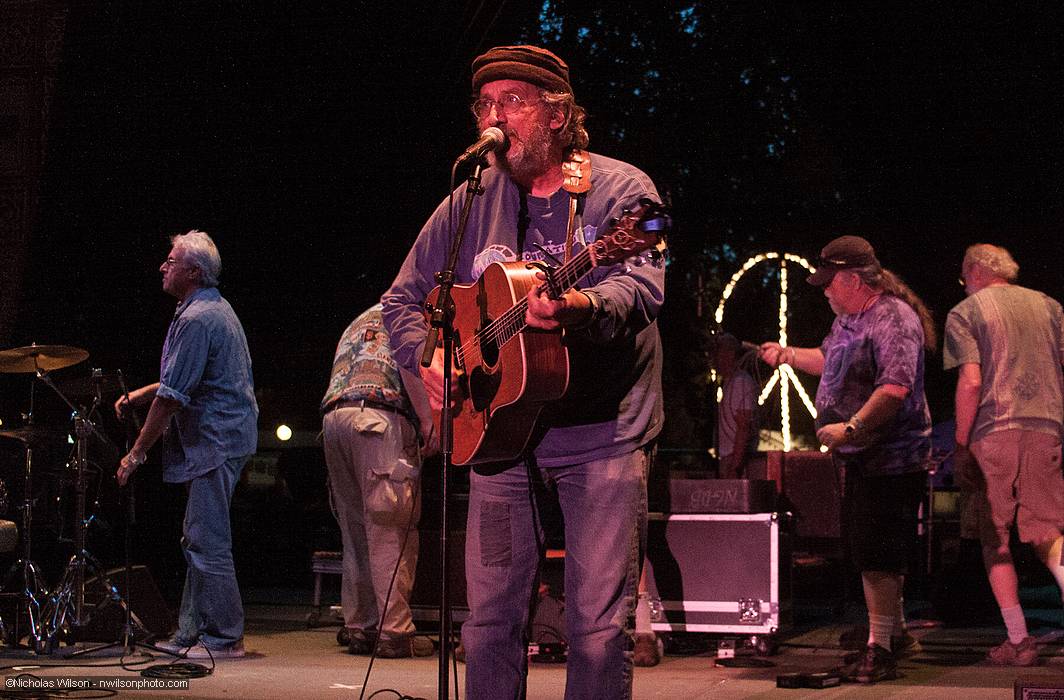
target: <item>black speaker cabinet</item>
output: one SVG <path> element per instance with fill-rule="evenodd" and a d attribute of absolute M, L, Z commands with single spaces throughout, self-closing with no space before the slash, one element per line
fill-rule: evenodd
<path fill-rule="evenodd" d="M 158 637 L 168 637 L 175 627 L 176 615 L 167 605 L 148 568 L 142 565 L 131 566 L 129 592 L 126 588 L 125 567 L 108 570 L 104 576 L 117 589 L 145 630 Z M 87 622 L 76 635 L 80 641 L 121 642 L 125 621 L 125 612 L 122 606 L 107 596 L 105 583 L 94 576 L 85 580 L 85 598 Z"/>

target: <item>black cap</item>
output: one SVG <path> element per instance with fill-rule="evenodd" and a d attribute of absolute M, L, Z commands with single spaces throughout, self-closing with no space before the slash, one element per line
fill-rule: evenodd
<path fill-rule="evenodd" d="M 838 270 L 874 266 L 880 266 L 872 245 L 862 237 L 846 235 L 836 238 L 826 245 L 821 251 L 816 271 L 806 279 L 808 283 L 815 286 L 824 286 L 829 284 Z"/>

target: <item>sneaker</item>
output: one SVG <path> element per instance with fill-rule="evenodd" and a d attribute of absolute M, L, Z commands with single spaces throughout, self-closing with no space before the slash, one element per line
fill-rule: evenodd
<path fill-rule="evenodd" d="M 347 632 L 346 636 L 348 640 L 347 645 L 347 653 L 354 655 L 369 655 L 373 652 L 373 647 L 376 641 L 376 633 L 368 633 L 362 630 L 343 628 L 343 631 Z"/>
<path fill-rule="evenodd" d="M 246 653 L 242 639 L 230 645 L 222 647 L 208 647 L 201 642 L 194 645 L 185 652 L 184 658 L 191 659 L 211 659 L 215 660 L 224 659 L 240 658 L 244 657 Z"/>
<path fill-rule="evenodd" d="M 1000 645 L 993 648 L 988 652 L 987 660 L 991 665 L 1006 666 L 1033 666 L 1039 664 L 1039 653 L 1038 646 L 1034 638 L 1027 636 L 1018 644 L 1013 644 L 1007 639 Z"/>
<path fill-rule="evenodd" d="M 402 658 L 431 656 L 434 652 L 435 648 L 431 640 L 421 636 L 411 635 L 393 639 L 381 638 L 377 648 L 377 656 L 383 658 Z"/>
<path fill-rule="evenodd" d="M 662 644 L 656 634 L 651 633 L 649 634 L 637 634 L 635 637 L 633 656 L 634 665 L 638 667 L 652 667 L 659 664 L 662 656 Z"/>
<path fill-rule="evenodd" d="M 897 678 L 897 663 L 891 652 L 878 645 L 867 646 L 863 654 L 852 663 L 844 667 L 840 672 L 844 680 L 848 681 L 868 684 Z"/>
<path fill-rule="evenodd" d="M 185 652 L 193 647 L 198 643 L 195 641 L 188 641 L 173 635 L 170 639 L 163 641 L 157 641 L 153 643 L 153 646 L 170 654 L 181 657 L 185 656 Z"/>

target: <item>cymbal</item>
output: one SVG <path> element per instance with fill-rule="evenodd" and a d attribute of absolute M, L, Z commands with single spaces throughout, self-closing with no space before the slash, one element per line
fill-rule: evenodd
<path fill-rule="evenodd" d="M 59 390 L 70 397 L 95 397 L 98 388 L 101 396 L 113 395 L 122 392 L 122 386 L 116 373 L 104 373 L 102 374 L 71 378 L 58 382 Z"/>
<path fill-rule="evenodd" d="M 0 372 L 7 373 L 32 373 L 39 369 L 49 371 L 64 368 L 78 363 L 86 359 L 90 355 L 87 351 L 76 347 L 59 345 L 38 345 L 34 343 L 32 345 L 0 351 Z"/>
<path fill-rule="evenodd" d="M 14 439 L 29 445 L 35 445 L 55 441 L 55 442 L 64 441 L 68 439 L 67 433 L 58 430 L 36 426 L 27 426 L 22 428 L 7 430 L 0 430 L 0 438 L 9 438 Z"/>

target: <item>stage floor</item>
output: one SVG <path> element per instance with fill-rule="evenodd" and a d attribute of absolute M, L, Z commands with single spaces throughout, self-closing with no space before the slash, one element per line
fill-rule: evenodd
<path fill-rule="evenodd" d="M 1064 686 L 1064 632 L 1058 624 L 1038 624 L 1030 630 L 1044 642 L 1040 666 L 1026 669 L 996 668 L 980 663 L 987 649 L 1004 638 L 1002 627 L 946 628 L 919 620 L 909 620 L 925 650 L 901 664 L 902 678 L 869 686 L 849 685 L 824 690 L 776 688 L 776 676 L 781 673 L 826 671 L 833 667 L 844 652 L 839 646 L 839 637 L 852 620 L 809 625 L 780 637 L 779 653 L 762 659 L 740 653 L 740 660 L 772 664 L 761 667 L 717 667 L 713 638 L 684 636 L 670 645 L 680 653 L 667 655 L 658 667 L 635 669 L 635 697 L 671 699 L 785 697 L 948 698 L 970 700 L 1013 697 L 1014 682 L 1023 678 L 1036 687 Z M 357 698 L 366 682 L 366 697 L 385 689 L 377 698 L 398 698 L 400 693 L 415 698 L 437 698 L 438 667 L 436 657 L 375 661 L 367 684 L 368 657 L 349 656 L 335 641 L 338 624 L 307 628 L 308 605 L 248 605 L 246 644 L 248 655 L 242 659 L 219 661 L 210 676 L 191 680 L 189 690 L 122 690 L 118 694 L 142 697 L 219 698 Z M 52 657 L 37 657 L 22 650 L 0 650 L 5 679 L 21 673 L 43 676 L 140 678 L 139 669 L 161 661 L 105 656 L 68 662 L 63 657 L 72 647 L 65 647 Z M 535 700 L 552 700 L 564 696 L 565 664 L 530 664 L 528 697 Z M 464 696 L 464 666 L 458 664 L 458 680 Z M 449 697 L 455 698 L 453 670 Z"/>

